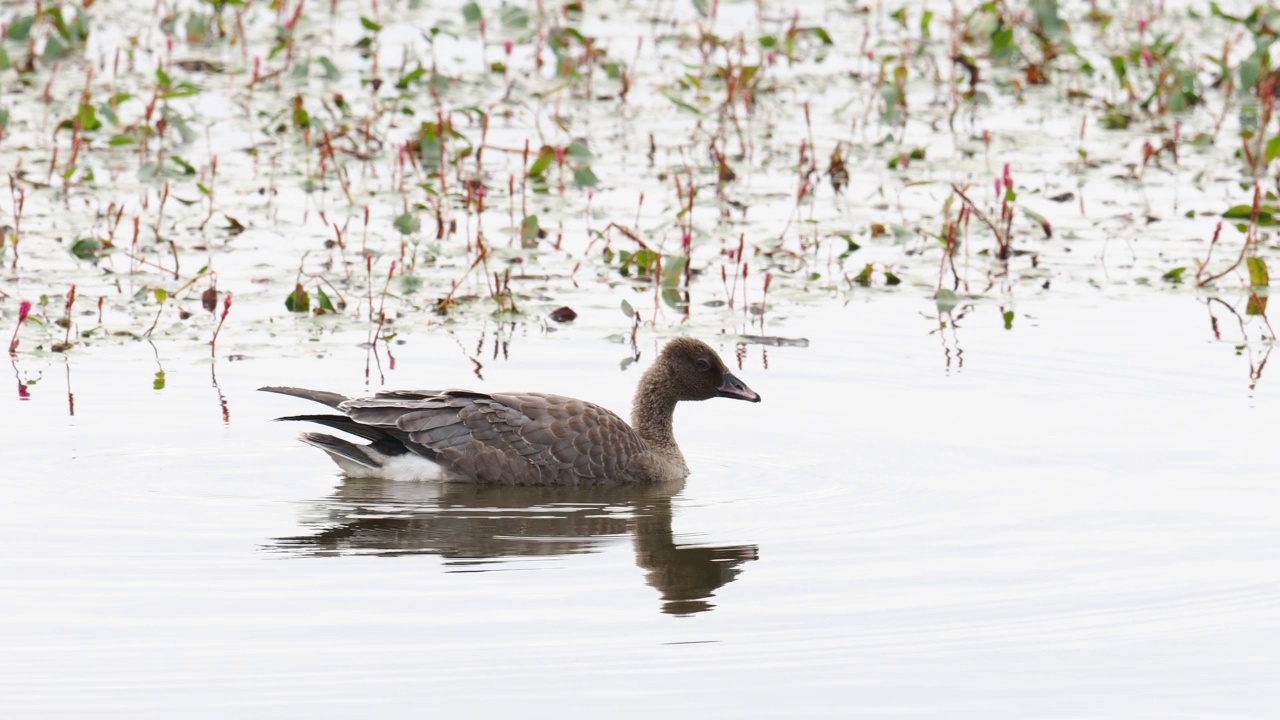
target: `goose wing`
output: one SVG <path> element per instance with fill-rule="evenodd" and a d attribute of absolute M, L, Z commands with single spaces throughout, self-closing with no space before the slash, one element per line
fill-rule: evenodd
<path fill-rule="evenodd" d="M 407 449 L 435 460 L 456 476 L 479 482 L 518 484 L 571 484 L 637 480 L 650 462 L 652 451 L 628 424 L 611 411 L 591 403 L 563 396 L 535 393 L 483 393 L 451 390 L 384 392 L 370 398 L 342 401 L 336 408 L 360 425 L 384 428 L 405 439 Z"/>

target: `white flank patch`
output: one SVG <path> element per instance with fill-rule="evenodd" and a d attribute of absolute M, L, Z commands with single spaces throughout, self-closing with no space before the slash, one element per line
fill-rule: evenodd
<path fill-rule="evenodd" d="M 381 463 L 381 467 L 371 468 L 354 462 L 348 458 L 326 451 L 329 456 L 343 471 L 348 476 L 354 478 L 369 478 L 396 481 L 442 481 L 445 476 L 443 469 L 435 463 L 419 455 L 409 453 L 387 457 L 365 448 L 367 452 Z"/>

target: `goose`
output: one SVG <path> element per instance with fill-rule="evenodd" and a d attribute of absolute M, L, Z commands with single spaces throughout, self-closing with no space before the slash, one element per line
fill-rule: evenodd
<path fill-rule="evenodd" d="M 314 422 L 370 441 L 361 445 L 325 433 L 303 432 L 301 441 L 321 449 L 350 477 L 395 480 L 459 482 L 517 485 L 585 485 L 664 482 L 685 479 L 690 471 L 673 435 L 673 415 L 676 403 L 723 397 L 757 403 L 761 397 L 730 372 L 715 350 L 702 341 L 686 336 L 669 340 L 651 367 L 641 377 L 634 398 L 630 425 L 606 408 L 578 399 L 540 392 L 486 393 L 461 390 L 413 390 L 380 392 L 368 398 L 351 398 L 337 393 L 278 386 L 263 387 L 259 390 L 302 398 L 324 404 L 340 413 L 285 416 L 276 420 Z"/>

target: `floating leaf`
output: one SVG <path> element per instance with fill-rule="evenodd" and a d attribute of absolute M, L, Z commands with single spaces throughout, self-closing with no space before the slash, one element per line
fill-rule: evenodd
<path fill-rule="evenodd" d="M 842 232 L 838 234 L 846 243 L 846 249 L 839 254 L 839 259 L 843 260 L 853 253 L 860 249 L 861 246 L 853 240 L 851 233 L 846 232 Z M 872 232 L 873 236 L 877 234 L 875 225 L 872 225 Z M 880 234 L 884 234 L 883 225 L 879 225 Z"/>
<path fill-rule="evenodd" d="M 575 184 L 582 187 L 594 187 L 598 185 L 599 180 L 590 167 L 583 167 L 574 171 L 573 178 Z"/>
<path fill-rule="evenodd" d="M 393 222 L 394 227 L 403 235 L 408 235 L 418 232 L 421 226 L 420 220 L 411 212 L 405 212 L 395 218 Z"/>
<path fill-rule="evenodd" d="M 23 42 L 27 40 L 35 21 L 35 16 L 21 16 L 12 21 L 8 27 L 4 39 L 15 42 Z"/>
<path fill-rule="evenodd" d="M 307 313 L 310 308 L 310 297 L 303 285 L 299 283 L 292 292 L 288 294 L 285 301 L 285 305 L 288 311 L 299 313 Z"/>
<path fill-rule="evenodd" d="M 537 216 L 535 215 L 528 215 L 522 219 L 520 230 L 520 238 L 522 247 L 532 247 L 542 235 Z"/>
<path fill-rule="evenodd" d="M 531 20 L 529 11 L 527 9 L 518 7 L 508 7 L 503 9 L 501 17 L 501 23 L 505 29 L 520 30 L 528 27 Z"/>
<path fill-rule="evenodd" d="M 672 288 L 676 287 L 682 282 L 685 265 L 685 257 L 677 255 L 668 255 L 663 258 L 661 284 L 665 288 Z"/>
<path fill-rule="evenodd" d="M 325 79 L 332 81 L 338 80 L 342 77 L 341 73 L 333 61 L 326 56 L 320 56 L 318 61 L 324 72 Z"/>
<path fill-rule="evenodd" d="M 1269 273 L 1267 265 L 1263 258 L 1255 256 L 1248 256 L 1246 260 L 1251 286 L 1256 287 L 1265 287 L 1269 285 Z"/>
<path fill-rule="evenodd" d="M 954 291 L 947 289 L 940 289 L 935 298 L 937 308 L 940 314 L 950 313 L 959 304 L 959 299 Z"/>
<path fill-rule="evenodd" d="M 661 293 L 661 297 L 664 303 L 675 310 L 684 310 L 688 304 L 684 294 L 677 288 L 673 286 L 669 287 L 664 287 Z"/>
<path fill-rule="evenodd" d="M 550 319 L 559 323 L 565 323 L 573 321 L 578 315 L 571 307 L 563 306 L 552 311 L 549 315 Z"/>
<path fill-rule="evenodd" d="M 1182 275 L 1186 272 L 1186 267 L 1178 267 L 1170 270 L 1162 275 L 1162 279 L 1171 283 L 1178 284 L 1182 283 Z"/>
<path fill-rule="evenodd" d="M 181 169 L 183 175 L 195 175 L 197 172 L 196 168 L 179 156 L 174 155 L 170 155 L 169 159 Z"/>
<path fill-rule="evenodd" d="M 317 301 L 320 310 L 324 312 L 336 312 L 335 308 L 327 294 L 324 291 L 322 287 L 317 287 Z"/>
<path fill-rule="evenodd" d="M 698 108 L 669 94 L 664 94 L 666 98 L 679 107 L 696 115 L 701 115 L 702 111 Z"/>
<path fill-rule="evenodd" d="M 400 287 L 403 294 L 408 295 L 415 293 L 422 287 L 423 281 L 420 276 L 409 274 L 403 274 L 399 276 Z"/>
<path fill-rule="evenodd" d="M 543 146 L 534 162 L 530 167 L 527 176 L 534 177 L 542 175 L 546 170 L 555 157 L 555 153 L 553 149 L 548 146 Z"/>
<path fill-rule="evenodd" d="M 1255 292 L 1251 292 L 1246 305 L 1246 314 L 1250 316 L 1264 316 L 1266 312 L 1266 307 L 1268 298 L 1265 293 Z"/>
<path fill-rule="evenodd" d="M 423 77 L 426 73 L 425 68 L 419 64 L 414 70 L 407 73 L 398 80 L 395 85 L 396 89 L 401 90 L 406 90 L 409 86 Z"/>
<path fill-rule="evenodd" d="M 1011 310 L 1007 310 L 1002 313 L 1004 330 L 1011 330 L 1013 326 L 1014 316 L 1014 312 Z"/>
<path fill-rule="evenodd" d="M 571 142 L 565 149 L 566 155 L 584 164 L 589 163 L 594 157 L 585 141 L 578 139 Z"/>
<path fill-rule="evenodd" d="M 1257 221 L 1259 225 L 1271 225 L 1280 224 L 1280 206 L 1263 204 L 1259 208 Z M 1251 220 L 1252 216 L 1252 205 L 1236 205 L 1223 212 L 1222 217 L 1229 219 Z"/>
<path fill-rule="evenodd" d="M 82 260 L 94 260 L 98 259 L 100 253 L 101 245 L 100 241 L 94 238 L 82 238 L 75 241 L 70 248 L 70 252 L 76 257 Z"/>
<path fill-rule="evenodd" d="M 1052 239 L 1052 228 L 1049 220 L 1042 215 L 1024 207 L 1023 206 L 1022 210 L 1026 216 L 1038 224 L 1044 233 L 1046 239 Z"/>

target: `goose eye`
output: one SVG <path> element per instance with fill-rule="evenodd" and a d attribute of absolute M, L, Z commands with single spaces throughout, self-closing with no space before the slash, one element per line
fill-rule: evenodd
<path fill-rule="evenodd" d="M 710 365 L 709 361 L 705 358 L 700 357 L 695 360 L 695 365 L 696 369 L 700 372 L 705 372 L 710 369 Z"/>

